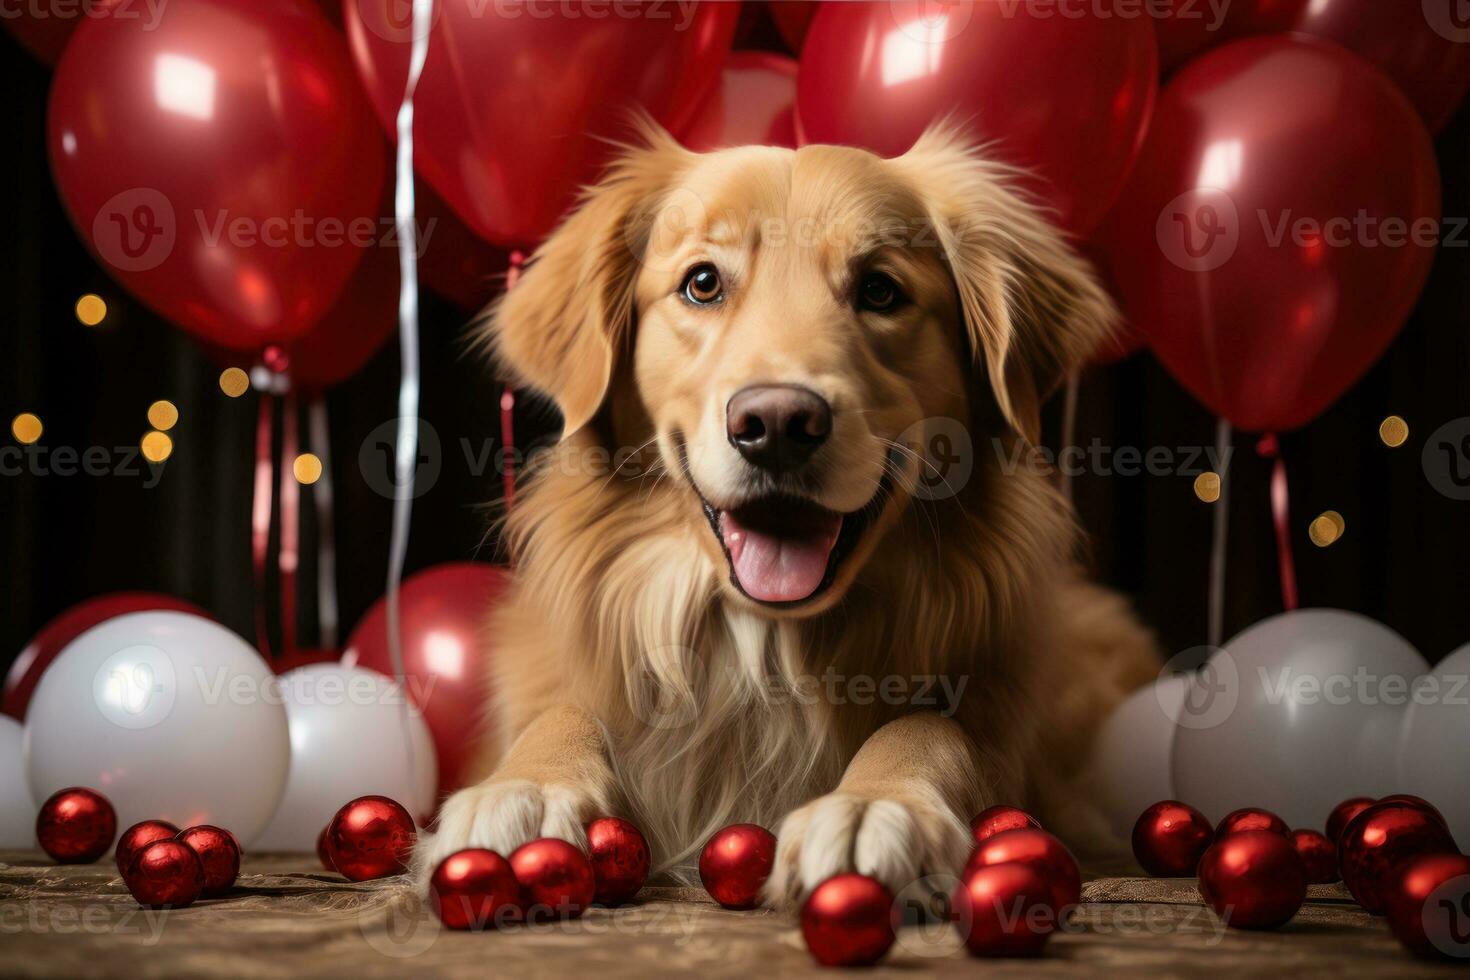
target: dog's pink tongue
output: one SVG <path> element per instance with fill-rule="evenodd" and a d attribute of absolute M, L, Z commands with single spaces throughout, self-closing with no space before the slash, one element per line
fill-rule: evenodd
<path fill-rule="evenodd" d="M 815 522 L 814 526 L 801 531 L 777 534 L 744 526 L 729 511 L 720 514 L 722 535 L 731 557 L 735 575 L 746 594 L 759 601 L 780 602 L 798 601 L 809 597 L 820 587 L 826 572 L 829 557 L 841 527 L 842 517 L 835 514 Z"/>

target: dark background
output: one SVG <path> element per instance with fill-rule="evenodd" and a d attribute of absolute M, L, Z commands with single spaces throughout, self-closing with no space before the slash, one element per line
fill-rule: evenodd
<path fill-rule="evenodd" d="M 62 212 L 46 162 L 44 127 L 49 71 L 0 32 L 1 138 L 11 161 L 10 206 L 0 257 L 0 445 L 13 446 L 8 421 L 23 410 L 41 416 L 46 447 L 137 447 L 151 402 L 166 397 L 180 409 L 174 452 L 156 485 L 142 462 L 133 476 L 1 476 L 0 671 L 37 630 L 70 604 L 104 592 L 141 589 L 171 593 L 198 604 L 245 637 L 254 637 L 250 526 L 256 395 L 226 399 L 217 386 L 219 367 L 182 333 L 131 299 L 90 258 Z M 1302 605 L 1342 607 L 1376 617 L 1403 634 L 1433 663 L 1470 638 L 1470 574 L 1463 555 L 1470 540 L 1470 506 L 1436 493 L 1420 466 L 1423 442 L 1441 423 L 1470 414 L 1467 378 L 1470 255 L 1462 235 L 1458 248 L 1442 248 L 1421 301 L 1399 338 L 1371 372 L 1317 422 L 1280 440 L 1291 480 L 1291 531 Z M 1174 476 L 1081 476 L 1075 494 L 1099 578 L 1132 596 L 1171 653 L 1204 643 L 1212 508 L 1194 498 L 1191 473 Z M 498 444 L 498 387 L 490 367 L 464 349 L 467 312 L 426 294 L 423 321 L 423 412 L 443 444 L 443 474 L 415 506 L 408 569 L 451 560 L 495 560 L 495 540 L 486 535 L 502 491 L 493 467 L 474 474 L 460 445 Z M 343 636 L 384 589 L 391 502 L 367 486 L 357 456 L 367 434 L 396 415 L 398 353 L 392 340 L 361 373 L 328 393 Z M 1146 353 L 1082 377 L 1076 439 L 1120 448 L 1212 446 L 1216 423 Z M 1268 497 L 1269 463 L 1255 455 L 1255 434 L 1236 433 L 1232 469 L 1225 636 L 1282 609 Z M 1439 137 L 1445 216 L 1470 215 L 1470 112 L 1462 112 Z M 302 489 L 301 640 L 315 644 L 313 490 Z M 1345 517 L 1346 535 L 1327 549 L 1310 544 L 1306 526 L 1327 508 Z M 555 414 L 521 400 L 518 443 L 555 433 Z M 86 291 L 102 294 L 111 311 L 103 328 L 83 328 L 72 314 L 75 300 Z M 1376 435 L 1387 414 L 1403 415 L 1412 433 L 1406 446 L 1388 450 Z M 1048 442 L 1057 442 L 1059 398 L 1049 408 Z M 270 601 L 272 633 L 280 634 L 275 601 Z"/>

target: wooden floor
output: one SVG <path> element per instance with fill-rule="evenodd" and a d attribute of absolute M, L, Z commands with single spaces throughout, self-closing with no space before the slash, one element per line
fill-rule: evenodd
<path fill-rule="evenodd" d="M 143 911 L 130 898 L 110 863 L 60 867 L 25 852 L 0 852 L 0 974 L 7 976 L 110 976 L 561 977 L 591 980 L 679 975 L 747 980 L 825 973 L 810 960 L 791 917 L 768 911 L 730 912 L 713 905 L 700 889 L 646 888 L 638 904 L 614 910 L 593 909 L 576 921 L 477 934 L 442 931 L 402 878 L 355 884 L 319 870 L 304 856 L 249 858 L 233 893 L 177 911 Z M 866 976 L 1096 976 L 1108 971 L 1130 976 L 1462 976 L 1464 971 L 1414 960 L 1402 952 L 1383 924 L 1360 910 L 1339 886 L 1315 886 L 1307 904 L 1289 925 L 1272 933 L 1228 930 L 1200 904 L 1191 879 L 1101 878 L 1085 885 L 1083 906 L 1072 925 L 1054 938 L 1042 959 L 981 962 L 966 956 L 948 924 L 909 925 L 886 960 Z"/>

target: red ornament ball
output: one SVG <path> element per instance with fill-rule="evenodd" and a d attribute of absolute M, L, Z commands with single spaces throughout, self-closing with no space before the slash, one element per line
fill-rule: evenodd
<path fill-rule="evenodd" d="M 1339 880 L 1337 853 L 1336 845 L 1320 832 L 1309 829 L 1298 829 L 1293 834 L 1293 843 L 1303 862 L 1309 884 L 1327 884 Z"/>
<path fill-rule="evenodd" d="M 466 849 L 451 855 L 440 864 L 431 877 L 429 888 L 432 905 L 437 916 L 446 928 L 480 930 L 518 919 L 521 888 L 510 862 L 496 852 L 485 849 Z"/>
<path fill-rule="evenodd" d="M 404 872 L 416 841 L 415 825 L 407 810 L 395 801 L 386 797 L 373 795 L 361 797 L 344 805 L 333 818 L 327 830 L 327 851 L 333 868 L 352 881 L 359 881 L 395 875 Z"/>
<path fill-rule="evenodd" d="M 1038 955 L 1045 946 L 1058 921 L 1051 887 L 1038 872 L 1026 864 L 1010 862 L 969 867 L 952 898 L 953 917 L 964 941 L 973 955 L 984 957 L 1013 957 Z"/>
<path fill-rule="evenodd" d="M 1080 900 L 1081 886 L 1080 871 L 1074 858 L 1060 840 L 1045 831 L 1035 828 L 1025 828 L 997 834 L 978 845 L 968 861 L 963 878 L 967 881 L 971 871 L 982 866 L 1015 862 L 1028 866 L 1048 885 L 1052 910 L 1058 918 L 1064 918 Z"/>
<path fill-rule="evenodd" d="M 700 855 L 699 870 L 702 882 L 712 898 L 726 908 L 740 910 L 755 908 L 759 903 L 762 889 L 775 863 L 776 838 L 766 829 L 754 824 L 735 824 L 722 829 L 710 838 Z"/>
<path fill-rule="evenodd" d="M 118 839 L 115 851 L 115 860 L 120 874 L 126 874 L 128 864 L 136 851 L 142 847 L 155 841 L 173 838 L 179 833 L 179 829 L 171 823 L 161 820 L 145 820 L 135 824 L 126 830 Z"/>
<path fill-rule="evenodd" d="M 575 918 L 593 901 L 595 894 L 595 878 L 592 866 L 587 857 L 580 849 L 564 840 L 553 838 L 541 838 L 524 844 L 511 855 L 509 862 L 521 889 L 521 905 L 528 922 L 540 917 Z"/>
<path fill-rule="evenodd" d="M 881 883 L 865 875 L 846 873 L 827 879 L 814 890 L 803 905 L 800 917 L 802 934 L 808 949 L 819 964 L 826 966 L 864 966 L 873 964 L 883 957 L 896 939 L 893 918 L 893 896 Z"/>
<path fill-rule="evenodd" d="M 1200 859 L 1214 840 L 1214 832 L 1205 816 L 1195 808 L 1179 801 L 1165 800 L 1151 805 L 1138 818 L 1132 832 L 1132 847 L 1135 857 L 1146 872 L 1155 877 L 1186 877 L 1194 875 Z"/>
<path fill-rule="evenodd" d="M 629 821 L 613 817 L 604 817 L 593 821 L 586 827 L 590 861 L 594 872 L 595 886 L 594 902 L 601 905 L 620 905 L 632 899 L 642 887 L 648 877 L 651 861 L 650 853 L 646 840 L 636 826 Z"/>
<path fill-rule="evenodd" d="M 238 876 L 242 857 L 242 851 L 234 835 L 225 829 L 210 825 L 196 825 L 179 833 L 177 839 L 193 849 L 200 859 L 205 874 L 203 894 L 207 897 L 223 894 L 233 886 Z"/>
<path fill-rule="evenodd" d="M 1218 840 L 1232 833 L 1250 831 L 1266 831 L 1278 834 L 1288 839 L 1292 836 L 1292 832 L 1284 820 L 1272 812 L 1260 808 L 1248 807 L 1235 810 L 1225 816 L 1216 827 L 1215 835 Z"/>
<path fill-rule="evenodd" d="M 157 908 L 180 908 L 191 904 L 200 896 L 204 888 L 205 872 L 199 857 L 191 847 L 176 838 L 152 842 L 135 852 L 123 877 L 130 893 L 141 906 Z"/>
<path fill-rule="evenodd" d="M 1201 859 L 1199 870 L 1199 891 L 1228 926 L 1249 929 L 1269 929 L 1282 925 L 1295 915 L 1305 898 L 1307 883 L 1306 870 L 1290 838 L 1269 830 L 1237 831 L 1217 839 Z"/>
<path fill-rule="evenodd" d="M 1393 794 L 1379 799 L 1377 803 L 1395 803 L 1417 807 L 1423 809 L 1448 829 L 1448 823 L 1440 810 L 1423 797 L 1411 794 Z"/>
<path fill-rule="evenodd" d="M 1467 912 L 1470 908 L 1470 857 L 1457 854 L 1431 854 L 1412 859 L 1403 866 L 1388 894 L 1386 912 L 1389 925 L 1394 934 L 1407 949 L 1422 956 L 1441 956 L 1458 959 L 1470 958 L 1470 932 L 1467 928 Z"/>
<path fill-rule="evenodd" d="M 1041 829 L 1040 823 L 1024 810 L 1013 806 L 1000 804 L 988 807 L 973 818 L 970 824 L 974 842 L 978 844 L 995 835 L 1006 831 L 1027 828 Z"/>
<path fill-rule="evenodd" d="M 1458 853 L 1453 839 L 1443 824 L 1428 810 L 1411 803 L 1380 802 L 1362 811 L 1347 824 L 1338 843 L 1339 867 L 1342 879 L 1357 902 L 1373 915 L 1385 912 L 1387 896 L 1394 882 L 1394 873 L 1411 858 L 1434 853 Z"/>
<path fill-rule="evenodd" d="M 1347 799 L 1337 805 L 1327 819 L 1325 830 L 1325 835 L 1332 844 L 1336 846 L 1343 830 L 1346 826 L 1356 815 L 1376 802 L 1373 798 L 1360 796 Z"/>
<path fill-rule="evenodd" d="M 327 845 L 327 838 L 329 827 L 323 827 L 317 838 L 316 847 L 316 851 L 320 862 L 325 870 L 330 871 L 335 870 Z"/>
<path fill-rule="evenodd" d="M 72 787 L 55 792 L 41 805 L 36 822 L 36 837 L 47 854 L 60 863 L 90 863 L 102 856 L 112 844 L 117 832 L 117 822 L 114 809 L 106 798 L 91 789 Z"/>

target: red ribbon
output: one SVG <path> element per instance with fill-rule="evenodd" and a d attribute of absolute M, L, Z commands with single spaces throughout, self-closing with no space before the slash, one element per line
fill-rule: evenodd
<path fill-rule="evenodd" d="M 252 556 L 255 590 L 255 619 L 258 649 L 265 658 L 271 658 L 264 583 L 271 522 L 273 473 L 272 434 L 272 410 L 275 399 L 263 391 L 259 397 L 255 447 L 255 473 L 252 515 Z"/>
<path fill-rule="evenodd" d="M 290 654 L 297 649 L 296 611 L 297 601 L 297 573 L 299 564 L 300 488 L 294 473 L 294 463 L 298 450 L 298 428 L 297 403 L 294 394 L 289 391 L 283 398 L 283 431 L 280 473 L 280 494 L 281 524 L 278 563 L 280 574 L 280 606 L 282 646 L 285 653 Z"/>
<path fill-rule="evenodd" d="M 1259 455 L 1273 461 L 1270 489 L 1272 515 L 1276 538 L 1281 589 L 1284 608 L 1289 611 L 1298 609 L 1298 590 L 1290 537 L 1289 496 L 1288 478 L 1285 462 L 1281 455 L 1279 442 L 1274 434 L 1268 433 L 1261 438 L 1256 447 Z"/>

